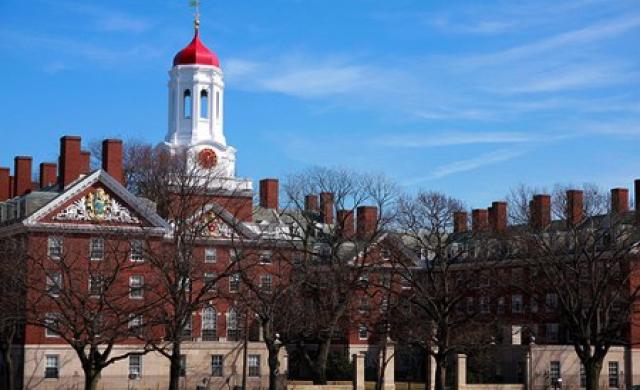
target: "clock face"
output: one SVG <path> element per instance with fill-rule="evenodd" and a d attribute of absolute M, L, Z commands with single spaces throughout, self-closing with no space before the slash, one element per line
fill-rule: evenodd
<path fill-rule="evenodd" d="M 214 150 L 208 148 L 200 151 L 198 155 L 198 161 L 201 167 L 206 169 L 210 169 L 216 166 L 217 162 L 217 156 Z"/>

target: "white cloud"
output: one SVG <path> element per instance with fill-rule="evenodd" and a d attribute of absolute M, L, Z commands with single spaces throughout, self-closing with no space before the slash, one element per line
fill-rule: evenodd
<path fill-rule="evenodd" d="M 518 132 L 468 132 L 452 131 L 450 132 L 441 132 L 430 134 L 405 134 L 384 136 L 375 140 L 375 143 L 387 146 L 409 148 L 422 148 L 444 146 L 480 144 L 519 143 L 524 143 L 536 140 L 532 135 Z"/>

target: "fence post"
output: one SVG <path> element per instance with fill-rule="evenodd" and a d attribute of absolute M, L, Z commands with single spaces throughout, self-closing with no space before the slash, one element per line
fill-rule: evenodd
<path fill-rule="evenodd" d="M 467 368 L 467 356 L 464 354 L 457 354 L 456 375 L 456 390 L 464 390 L 467 384 L 466 380 Z"/>
<path fill-rule="evenodd" d="M 354 390 L 365 390 L 365 357 L 363 353 L 359 354 L 354 354 L 352 355 L 354 371 L 353 386 Z"/>
<path fill-rule="evenodd" d="M 384 368 L 384 380 L 383 386 L 384 390 L 395 390 L 395 343 L 389 339 L 386 344 L 387 351 L 386 354 L 386 360 Z"/>

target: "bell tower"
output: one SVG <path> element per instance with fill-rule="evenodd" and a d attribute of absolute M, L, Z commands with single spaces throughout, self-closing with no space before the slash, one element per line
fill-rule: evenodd
<path fill-rule="evenodd" d="M 236 149 L 228 145 L 224 133 L 223 121 L 224 113 L 224 87 L 223 74 L 217 55 L 205 46 L 201 39 L 198 13 L 196 12 L 193 40 L 174 56 L 172 68 L 169 72 L 168 132 L 165 141 L 166 146 L 174 150 L 186 150 L 203 169 L 216 169 L 220 177 L 235 178 L 235 161 Z"/>

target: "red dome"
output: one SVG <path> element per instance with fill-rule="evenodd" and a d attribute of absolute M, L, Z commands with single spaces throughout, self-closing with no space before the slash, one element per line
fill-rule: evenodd
<path fill-rule="evenodd" d="M 173 65 L 191 65 L 195 64 L 200 65 L 211 65 L 216 67 L 220 67 L 219 59 L 216 54 L 207 48 L 202 42 L 199 37 L 199 31 L 197 28 L 193 40 L 186 47 L 176 54 L 173 61 Z"/>

